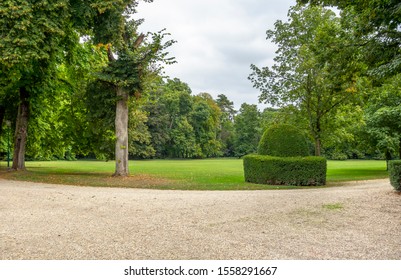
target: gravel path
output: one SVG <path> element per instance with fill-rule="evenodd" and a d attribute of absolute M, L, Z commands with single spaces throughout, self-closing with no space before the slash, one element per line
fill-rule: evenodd
<path fill-rule="evenodd" d="M 254 191 L 162 191 L 156 190 L 79 187 L 0 180 L 0 259 L 206 259 L 401 259 L 401 196 L 394 192 L 387 180 L 365 181 L 332 188 L 300 190 Z"/>

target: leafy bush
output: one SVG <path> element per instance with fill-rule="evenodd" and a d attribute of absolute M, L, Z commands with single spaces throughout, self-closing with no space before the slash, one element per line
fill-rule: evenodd
<path fill-rule="evenodd" d="M 336 151 L 336 152 L 331 153 L 330 157 L 329 158 L 329 159 L 336 160 L 347 160 L 348 158 L 348 157 L 345 153 L 339 152 Z"/>
<path fill-rule="evenodd" d="M 394 161 L 390 161 L 389 164 L 389 170 L 390 182 L 396 191 L 401 191 L 401 160 L 398 160 Z"/>
<path fill-rule="evenodd" d="M 258 184 L 281 185 L 313 186 L 325 185 L 326 181 L 327 162 L 325 158 L 319 157 L 275 157 L 263 155 L 248 155 L 244 157 L 244 169 L 245 181 Z"/>
<path fill-rule="evenodd" d="M 308 156 L 310 155 L 308 143 L 306 136 L 300 130 L 295 127 L 291 125 L 283 124 L 279 124 L 281 125 L 276 125 L 266 130 L 261 139 L 258 148 L 258 154 L 262 155 L 266 155 L 280 157 L 287 157 Z"/>

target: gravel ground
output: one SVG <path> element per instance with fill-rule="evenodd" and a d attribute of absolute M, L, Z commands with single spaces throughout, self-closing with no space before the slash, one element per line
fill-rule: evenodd
<path fill-rule="evenodd" d="M 395 193 L 387 180 L 381 180 L 347 183 L 342 186 L 322 189 L 263 191 L 173 191 L 79 187 L 0 180 L 0 259 L 111 259 L 115 260 L 134 259 L 345 259 L 401 260 L 401 196 Z"/>

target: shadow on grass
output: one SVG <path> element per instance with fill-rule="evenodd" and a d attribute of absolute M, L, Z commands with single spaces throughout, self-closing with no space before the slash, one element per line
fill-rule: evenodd
<path fill-rule="evenodd" d="M 0 178 L 9 180 L 24 181 L 42 183 L 68 185 L 96 187 L 125 188 L 167 189 L 172 190 L 196 190 L 205 191 L 209 190 L 220 191 L 229 191 L 233 190 L 237 191 L 258 190 L 272 190 L 295 189 L 300 189 L 323 188 L 321 187 L 278 186 L 265 185 L 245 183 L 212 183 L 214 182 L 204 183 L 195 182 L 188 180 L 175 180 L 158 177 L 146 174 L 134 174 L 128 177 L 113 177 L 111 173 L 105 172 L 78 172 L 63 170 L 50 170 L 45 167 L 33 167 L 25 171 L 7 171 L 7 169 L 0 169 Z"/>
<path fill-rule="evenodd" d="M 101 172 L 84 172 L 58 171 L 49 171 L 47 168 L 39 167 L 31 168 L 26 171 L 9 171 L 6 169 L 0 169 L 0 178 L 10 180 L 34 182 L 56 184 L 82 186 L 103 187 L 134 188 L 157 188 L 162 189 L 167 188 L 171 188 L 175 181 L 162 178 L 159 178 L 144 174 L 137 174 L 126 177 L 113 177 L 111 173 Z"/>

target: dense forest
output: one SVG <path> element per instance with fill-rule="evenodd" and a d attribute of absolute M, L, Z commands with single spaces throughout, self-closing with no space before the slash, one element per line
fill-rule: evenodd
<path fill-rule="evenodd" d="M 92 158 L 114 160 L 118 149 L 127 151 L 130 159 L 238 157 L 255 152 L 263 131 L 274 123 L 289 123 L 301 128 L 310 139 L 309 147 L 317 155 L 323 155 L 329 159 L 370 158 L 401 158 L 401 7 L 398 1 L 303 1 L 290 9 L 288 21 L 277 21 L 274 29 L 267 31 L 267 39 L 273 41 L 278 47 L 273 65 L 268 67 L 250 64 L 249 82 L 260 90 L 260 101 L 269 107 L 261 111 L 256 104 L 234 104 L 226 95 L 212 92 L 194 93 L 185 81 L 163 76 L 162 65 L 175 62 L 168 55 L 168 47 L 175 42 L 162 32 L 154 34 L 139 34 L 137 28 L 141 21 L 129 19 L 124 14 L 135 14 L 136 1 L 66 1 L 29 1 L 25 3 L 7 0 L 0 3 L 0 54 L 0 153 L 5 160 L 9 146 L 14 160 L 22 154 L 29 160 L 39 160 Z M 127 121 L 127 137 L 122 134 L 119 127 L 123 121 Z M 339 13 L 323 5 L 336 5 Z M 14 169 L 25 168 L 22 164 Z"/>

